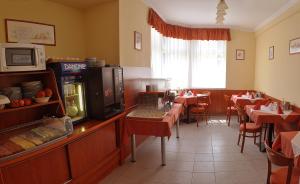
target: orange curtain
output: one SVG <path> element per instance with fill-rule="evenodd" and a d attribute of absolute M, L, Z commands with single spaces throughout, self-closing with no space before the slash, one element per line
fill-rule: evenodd
<path fill-rule="evenodd" d="M 230 41 L 231 39 L 230 30 L 228 29 L 216 28 L 190 28 L 179 26 L 168 24 L 162 20 L 162 19 L 153 9 L 149 9 L 148 20 L 148 24 L 150 25 L 163 35 L 167 37 L 169 37 L 187 40 L 225 40 Z"/>

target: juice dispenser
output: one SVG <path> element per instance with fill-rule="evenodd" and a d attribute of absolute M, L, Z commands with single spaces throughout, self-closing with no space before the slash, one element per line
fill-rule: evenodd
<path fill-rule="evenodd" d="M 65 108 L 67 116 L 71 117 L 73 124 L 78 123 L 83 120 L 87 117 L 86 107 L 85 88 L 85 84 L 83 76 L 83 72 L 87 69 L 87 64 L 84 62 L 57 62 L 53 63 L 49 63 L 47 66 L 53 69 L 55 73 L 61 97 L 64 103 Z"/>

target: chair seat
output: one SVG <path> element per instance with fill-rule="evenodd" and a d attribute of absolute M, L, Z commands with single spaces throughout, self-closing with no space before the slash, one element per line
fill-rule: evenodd
<path fill-rule="evenodd" d="M 241 123 L 240 128 L 241 131 L 252 132 L 258 132 L 258 130 L 262 127 L 260 126 L 259 126 L 254 123 L 246 123 L 246 131 L 243 123 L 242 125 Z"/>
<path fill-rule="evenodd" d="M 272 172 L 270 178 L 270 184 L 285 184 L 286 182 L 287 177 L 288 169 L 287 167 L 283 168 L 280 168 L 273 171 Z M 292 175 L 291 179 L 291 183 L 289 184 L 299 184 L 299 179 L 300 173 L 293 172 Z"/>
<path fill-rule="evenodd" d="M 207 110 L 203 107 L 199 106 L 195 107 L 192 107 L 190 110 L 191 113 L 196 114 L 203 113 Z"/>

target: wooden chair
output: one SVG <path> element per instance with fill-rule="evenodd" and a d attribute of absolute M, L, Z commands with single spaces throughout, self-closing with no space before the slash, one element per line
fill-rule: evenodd
<path fill-rule="evenodd" d="M 209 95 L 205 97 L 197 97 L 197 104 L 191 107 L 190 111 L 191 115 L 195 117 L 197 121 L 197 127 L 199 126 L 199 122 L 201 117 L 204 117 L 207 125 L 208 123 L 208 110 L 210 102 L 210 97 Z"/>
<path fill-rule="evenodd" d="M 251 122 L 246 122 L 246 116 L 247 116 L 243 108 L 239 106 L 237 106 L 237 110 L 240 122 L 240 126 L 239 131 L 238 141 L 237 145 L 239 145 L 241 137 L 242 137 L 242 141 L 241 152 L 242 154 L 244 149 L 245 139 L 246 137 L 253 138 L 254 138 L 254 144 L 256 144 L 256 139 L 258 136 L 260 141 L 261 140 L 262 130 L 262 126 L 257 126 L 255 123 Z M 253 135 L 248 135 L 251 134 Z"/>
<path fill-rule="evenodd" d="M 273 150 L 270 147 L 266 141 L 264 142 L 267 154 L 268 160 L 268 167 L 267 184 L 298 184 L 299 182 L 299 173 L 293 172 L 294 164 L 294 160 L 293 158 L 289 158 L 282 154 Z M 282 167 L 272 171 L 272 164 Z"/>
<path fill-rule="evenodd" d="M 224 97 L 226 105 L 226 121 L 228 124 L 228 126 L 230 126 L 231 116 L 233 112 L 237 112 L 237 108 L 234 105 L 231 99 L 231 96 L 229 95 L 224 95 Z"/>

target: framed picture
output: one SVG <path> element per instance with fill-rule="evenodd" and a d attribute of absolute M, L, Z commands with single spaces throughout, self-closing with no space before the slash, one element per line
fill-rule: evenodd
<path fill-rule="evenodd" d="M 292 54 L 299 54 L 300 52 L 300 38 L 295 38 L 297 39 L 290 40 L 289 45 L 289 53 Z"/>
<path fill-rule="evenodd" d="M 274 46 L 270 46 L 272 47 L 269 47 L 269 60 L 273 60 L 274 58 Z"/>
<path fill-rule="evenodd" d="M 239 49 L 237 49 L 236 52 L 236 60 L 245 60 L 245 50 Z"/>
<path fill-rule="evenodd" d="M 37 44 L 54 46 L 56 45 L 55 30 L 55 26 L 53 25 L 47 24 L 28 21 L 9 19 L 5 19 L 6 31 L 6 36 L 7 42 L 12 43 L 20 42 Z"/>
<path fill-rule="evenodd" d="M 134 31 L 134 48 L 137 50 L 141 50 L 142 48 L 142 34 L 140 32 Z"/>

